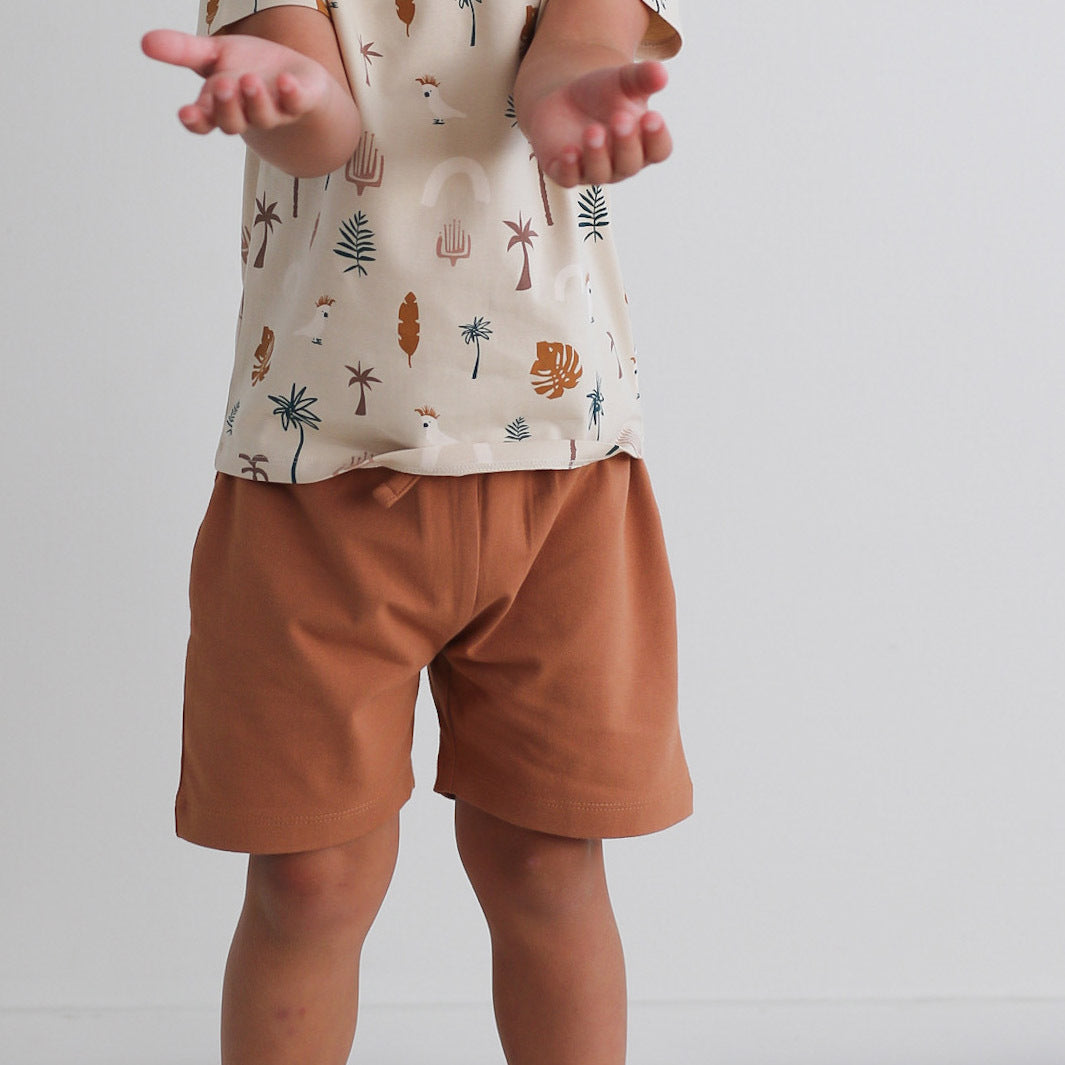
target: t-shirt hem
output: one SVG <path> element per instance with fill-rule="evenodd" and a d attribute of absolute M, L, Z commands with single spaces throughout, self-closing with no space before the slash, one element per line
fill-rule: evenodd
<path fill-rule="evenodd" d="M 311 483 L 328 479 L 358 468 L 385 468 L 414 475 L 439 476 L 457 476 L 528 469 L 560 470 L 580 467 L 623 453 L 639 458 L 643 457 L 643 439 L 630 431 L 615 441 L 555 440 L 536 444 L 528 441 L 502 445 L 466 444 L 459 443 L 439 448 L 431 447 L 399 450 L 370 455 L 366 453 L 328 466 L 322 459 L 298 468 L 294 480 L 288 467 L 272 471 L 263 468 L 262 460 L 250 466 L 246 454 L 232 457 L 220 453 L 216 460 L 216 468 L 220 473 L 252 480 L 286 483 Z M 503 448 L 513 448 L 513 458 L 499 453 Z M 477 452 L 482 449 L 492 454 L 479 457 Z"/>

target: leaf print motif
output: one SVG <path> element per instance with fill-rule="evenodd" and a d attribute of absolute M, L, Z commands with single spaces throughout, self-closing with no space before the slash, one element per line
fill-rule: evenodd
<path fill-rule="evenodd" d="M 398 17 L 406 25 L 406 36 L 410 38 L 410 28 L 415 16 L 416 10 L 416 6 L 413 0 L 395 0 L 395 5 Z"/>
<path fill-rule="evenodd" d="M 571 389 L 576 386 L 583 372 L 580 362 L 579 353 L 569 344 L 542 341 L 537 343 L 537 357 L 529 372 L 534 379 L 533 386 L 537 393 L 551 399 L 560 398 L 566 389 Z"/>
<path fill-rule="evenodd" d="M 376 261 L 371 253 L 377 250 L 371 239 L 374 235 L 374 231 L 368 228 L 368 219 L 363 212 L 359 211 L 351 219 L 341 223 L 340 229 L 342 238 L 334 249 L 335 254 L 353 261 L 351 266 L 345 268 L 344 273 L 356 270 L 363 276 L 368 275 L 364 263 Z"/>
<path fill-rule="evenodd" d="M 306 386 L 302 387 L 297 394 L 295 383 L 292 383 L 290 397 L 270 394 L 269 398 L 279 405 L 271 413 L 281 417 L 283 431 L 287 432 L 291 425 L 295 425 L 299 432 L 299 443 L 294 454 L 291 470 L 291 480 L 293 484 L 297 483 L 297 464 L 305 439 L 305 426 L 317 430 L 320 417 L 308 408 L 318 401 L 317 397 L 304 398 Z"/>
<path fill-rule="evenodd" d="M 398 327 L 397 331 L 399 347 L 408 355 L 408 366 L 412 366 L 412 357 L 418 347 L 420 336 L 419 309 L 414 292 L 408 292 L 398 311 Z"/>
<path fill-rule="evenodd" d="M 206 11 L 206 24 L 209 30 L 218 14 L 220 0 L 208 0 Z"/>
<path fill-rule="evenodd" d="M 240 408 L 240 401 L 238 400 L 230 410 L 225 420 L 225 431 L 227 435 L 233 435 L 233 431 L 236 418 Z"/>
<path fill-rule="evenodd" d="M 579 215 L 582 220 L 578 224 L 578 228 L 590 228 L 591 232 L 585 235 L 584 240 L 592 238 L 599 240 L 605 239 L 601 229 L 609 224 L 606 200 L 602 187 L 598 185 L 593 185 L 586 189 L 579 199 L 579 204 L 583 208 Z"/>
<path fill-rule="evenodd" d="M 519 442 L 527 440 L 531 438 L 531 432 L 524 417 L 520 416 L 506 427 L 506 440 L 509 442 L 514 441 Z"/>
<path fill-rule="evenodd" d="M 254 363 L 251 377 L 252 387 L 264 379 L 270 368 L 270 360 L 275 346 L 275 335 L 272 329 L 264 324 L 260 342 L 254 354 Z"/>

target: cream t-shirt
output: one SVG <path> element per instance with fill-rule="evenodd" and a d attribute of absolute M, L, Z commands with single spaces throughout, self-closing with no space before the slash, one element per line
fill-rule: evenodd
<path fill-rule="evenodd" d="M 347 165 L 323 178 L 296 179 L 247 152 L 242 227 L 243 290 L 232 382 L 216 461 L 220 471 L 261 481 L 315 482 L 360 466 L 382 466 L 413 473 L 452 475 L 523 468 L 570 468 L 625 451 L 640 457 L 643 441 L 634 345 L 613 240 L 613 218 L 607 189 L 596 185 L 565 190 L 545 178 L 515 120 L 512 92 L 518 66 L 535 26 L 539 8 L 522 0 L 295 0 L 330 16 L 364 125 L 363 136 Z M 675 0 L 642 0 L 655 12 L 640 54 L 667 58 L 681 46 Z M 202 0 L 199 32 L 215 32 L 235 20 L 294 0 Z"/>

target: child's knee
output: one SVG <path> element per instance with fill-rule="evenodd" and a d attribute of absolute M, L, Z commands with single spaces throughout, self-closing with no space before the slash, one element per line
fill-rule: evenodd
<path fill-rule="evenodd" d="M 249 860 L 246 904 L 255 908 L 271 927 L 278 931 L 369 925 L 379 908 L 392 876 L 398 848 L 398 827 L 390 823 L 355 841 L 326 849 L 279 855 L 252 855 Z"/>
<path fill-rule="evenodd" d="M 456 834 L 461 860 L 489 920 L 514 915 L 557 917 L 582 910 L 606 895 L 601 841 L 552 836 L 511 825 L 468 807 L 457 819 Z"/>

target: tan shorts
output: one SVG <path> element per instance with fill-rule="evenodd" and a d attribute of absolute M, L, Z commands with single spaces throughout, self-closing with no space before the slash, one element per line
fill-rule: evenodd
<path fill-rule="evenodd" d="M 191 626 L 186 675 L 182 768 L 176 811 L 178 835 L 201 845 L 256 854 L 318 849 L 354 839 L 391 817 L 411 795 L 413 715 L 420 671 L 427 666 L 441 731 L 436 789 L 520 826 L 565 836 L 595 838 L 644 834 L 667 827 L 691 813 L 691 786 L 678 731 L 674 596 L 658 513 L 643 462 L 622 455 L 579 468 L 418 477 L 385 469 L 362 469 L 306 485 L 256 483 L 220 474 L 194 550 L 191 579 Z"/>

